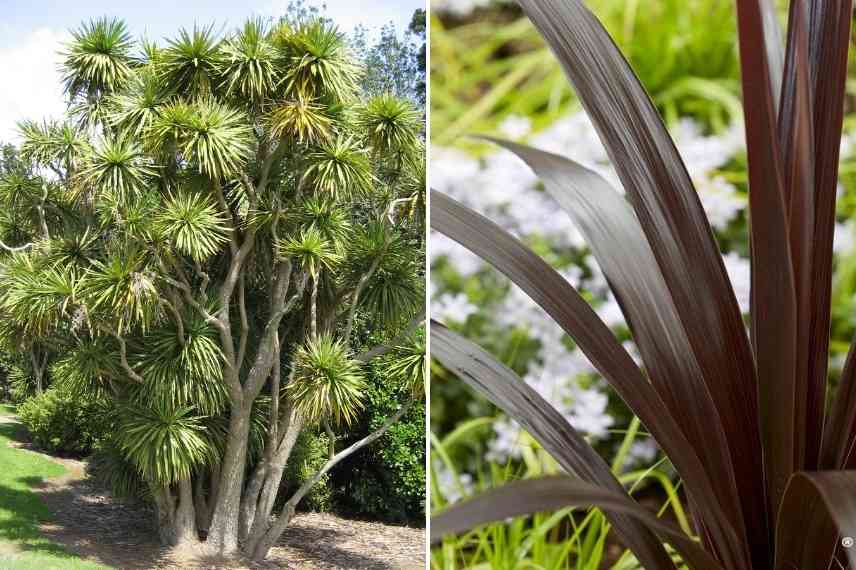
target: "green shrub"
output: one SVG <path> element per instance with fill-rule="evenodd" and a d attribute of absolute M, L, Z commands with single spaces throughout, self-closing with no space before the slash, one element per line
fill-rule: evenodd
<path fill-rule="evenodd" d="M 424 524 L 425 492 L 425 408 L 423 402 L 416 402 L 406 414 L 372 445 L 340 463 L 333 471 L 337 505 L 350 513 L 393 522 Z M 381 373 L 383 365 L 374 366 L 368 378 L 369 384 L 367 410 L 363 422 L 352 430 L 348 440 L 339 444 L 340 449 L 378 429 L 408 396 L 405 387 L 393 384 Z"/>
<path fill-rule="evenodd" d="M 28 429 L 35 444 L 46 451 L 76 455 L 84 455 L 90 453 L 99 441 L 109 433 L 110 427 L 109 417 L 104 406 L 100 402 L 76 397 L 61 388 L 57 387 L 48 389 L 40 395 L 30 398 L 19 405 L 17 411 L 22 422 Z"/>
<path fill-rule="evenodd" d="M 285 501 L 297 490 L 304 481 L 316 473 L 328 459 L 329 447 L 329 439 L 326 433 L 313 429 L 306 429 L 299 435 L 285 469 L 279 496 L 279 501 Z M 330 473 L 323 476 L 298 505 L 300 509 L 318 512 L 330 512 L 333 508 L 333 493 L 330 481 Z"/>
<path fill-rule="evenodd" d="M 35 382 L 26 370 L 20 366 L 12 364 L 7 370 L 7 379 L 9 386 L 9 392 L 12 403 L 20 403 L 35 395 Z"/>

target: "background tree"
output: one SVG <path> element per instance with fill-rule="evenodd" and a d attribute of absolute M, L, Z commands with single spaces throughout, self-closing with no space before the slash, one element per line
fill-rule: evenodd
<path fill-rule="evenodd" d="M 160 536 L 166 544 L 194 543 L 202 536 L 217 552 L 263 558 L 289 523 L 299 500 L 334 465 L 381 436 L 423 393 L 414 387 L 390 416 L 370 434 L 340 450 L 332 445 L 328 462 L 298 488 L 277 517 L 271 518 L 285 467 L 300 431 L 321 425 L 333 442 L 365 408 L 364 366 L 377 357 L 403 351 L 423 321 L 424 218 L 414 210 L 424 199 L 423 115 L 406 100 L 386 92 L 368 98 L 357 88 L 365 71 L 349 49 L 345 38 L 329 20 L 310 15 L 271 25 L 255 19 L 221 38 L 209 27 L 183 31 L 163 45 L 133 42 L 122 21 L 103 19 L 81 25 L 64 53 L 64 78 L 70 113 L 62 123 L 23 122 L 21 155 L 36 167 L 18 177 L 21 191 L 9 192 L 16 175 L 3 174 L 0 197 L 15 220 L 0 219 L 6 253 L 0 280 L 0 303 L 5 321 L 28 338 L 57 348 L 52 374 L 63 385 L 108 402 L 116 429 L 101 469 L 146 490 L 155 505 Z"/>
<path fill-rule="evenodd" d="M 380 29 L 378 38 L 374 39 L 370 37 L 370 31 L 361 26 L 356 28 L 352 41 L 354 52 L 361 55 L 366 73 L 361 83 L 363 92 L 370 96 L 389 93 L 401 98 L 407 98 L 424 108 L 426 100 L 426 34 L 425 11 L 417 8 L 406 30 L 398 31 L 391 22 Z"/>

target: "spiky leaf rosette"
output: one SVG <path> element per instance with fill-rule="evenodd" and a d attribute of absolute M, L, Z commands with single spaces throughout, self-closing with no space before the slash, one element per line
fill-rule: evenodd
<path fill-rule="evenodd" d="M 287 396 L 307 421 L 312 422 L 328 417 L 339 423 L 351 424 L 363 406 L 364 389 L 366 385 L 360 363 L 350 357 L 346 346 L 325 334 L 299 348 L 295 354 L 293 364 L 293 380 L 284 388 Z"/>
<path fill-rule="evenodd" d="M 66 47 L 63 57 L 64 80 L 66 93 L 73 98 L 82 93 L 94 95 L 111 92 L 120 89 L 131 73 L 133 61 L 131 55 L 132 41 L 124 22 L 118 19 L 108 19 L 107 17 L 85 23 L 79 29 L 72 31 L 72 40 Z"/>
<path fill-rule="evenodd" d="M 281 26 L 274 34 L 274 42 L 280 52 L 282 70 L 287 70 L 282 83 L 287 94 L 294 97 L 327 98 L 338 101 L 350 100 L 357 91 L 357 82 L 360 75 L 360 70 L 348 48 L 346 37 L 331 23 L 320 20 L 316 20 L 302 25 L 295 30 L 286 25 Z"/>
<path fill-rule="evenodd" d="M 212 198 L 197 192 L 181 191 L 173 195 L 169 195 L 156 219 L 156 225 L 165 238 L 181 253 L 197 261 L 203 261 L 218 251 L 220 246 L 227 241 L 227 222 Z"/>
<path fill-rule="evenodd" d="M 2 269 L 4 277 L 2 288 L 2 306 L 10 317 L 27 332 L 38 335 L 45 335 L 69 318 L 68 310 L 74 301 L 79 282 L 77 275 L 72 269 L 52 266 L 45 266 L 36 254 L 14 253 L 5 262 Z"/>
<path fill-rule="evenodd" d="M 112 440 L 108 440 L 100 445 L 88 460 L 86 465 L 87 475 L 91 477 L 110 490 L 115 497 L 127 499 L 136 499 L 145 500 L 149 498 L 151 491 L 149 485 L 144 481 L 135 465 L 125 457 L 122 451 Z"/>
<path fill-rule="evenodd" d="M 136 137 L 142 136 L 152 124 L 159 113 L 158 108 L 167 101 L 167 93 L 160 77 L 153 68 L 147 66 L 138 69 L 132 76 L 125 88 L 110 97 L 110 105 L 109 124 L 119 131 L 129 136 Z"/>
<path fill-rule="evenodd" d="M 78 166 L 83 156 L 88 152 L 89 144 L 83 132 L 71 123 L 23 121 L 18 124 L 18 129 L 23 140 L 21 147 L 21 154 L 25 159 L 30 160 L 41 166 L 49 167 L 53 166 L 63 168 L 73 172 Z"/>
<path fill-rule="evenodd" d="M 225 178 L 236 176 L 250 155 L 253 133 L 243 113 L 211 98 L 200 98 L 192 101 L 177 100 L 161 107 L 159 116 L 155 120 L 149 134 L 151 143 L 156 150 L 167 155 L 178 153 L 182 159 L 188 161 L 202 173 L 214 178 Z"/>
<path fill-rule="evenodd" d="M 272 104 L 267 116 L 270 127 L 271 135 L 276 138 L 289 138 L 301 143 L 320 143 L 330 137 L 334 122 L 328 114 L 325 106 L 305 97 L 299 96 L 292 99 L 283 100 Z"/>
<path fill-rule="evenodd" d="M 155 277 L 148 265 L 148 256 L 143 250 L 128 250 L 114 253 L 104 261 L 94 260 L 91 269 L 83 276 L 80 295 L 90 311 L 115 321 L 119 331 L 126 331 L 135 326 L 139 326 L 145 329 L 151 322 L 158 308 L 159 293 L 155 286 Z"/>
<path fill-rule="evenodd" d="M 384 368 L 385 373 L 391 378 L 400 382 L 403 387 L 408 390 L 414 398 L 419 398 L 423 393 L 428 372 L 428 360 L 427 347 L 424 336 L 420 331 L 419 335 L 414 335 L 408 344 L 397 346 L 393 354 Z"/>
<path fill-rule="evenodd" d="M 358 108 L 355 123 L 359 130 L 364 133 L 367 139 L 374 150 L 383 155 L 392 155 L 400 153 L 409 155 L 419 148 L 419 134 L 423 128 L 422 115 L 411 102 L 387 93 L 373 97 L 364 105 Z"/>
<path fill-rule="evenodd" d="M 51 376 L 57 385 L 82 398 L 103 398 L 112 394 L 110 383 L 125 376 L 117 364 L 118 360 L 115 355 L 115 346 L 111 343 L 112 339 L 98 338 L 80 340 L 54 362 L 51 368 Z"/>
<path fill-rule="evenodd" d="M 141 365 L 140 370 L 146 382 L 143 386 L 135 387 L 135 397 L 140 403 L 156 402 L 160 405 L 176 407 L 192 407 L 206 415 L 213 415 L 223 411 L 227 403 L 228 393 L 222 381 L 223 356 L 217 341 L 216 333 L 197 312 L 184 315 L 184 331 L 179 331 L 174 322 L 169 320 L 146 336 L 142 343 L 142 351 L 138 358 Z M 184 344 L 180 343 L 182 332 L 184 336 Z"/>
<path fill-rule="evenodd" d="M 71 233 L 51 241 L 50 248 L 47 254 L 49 261 L 52 265 L 70 267 L 86 271 L 98 254 L 98 235 L 86 229 L 81 233 Z"/>
<path fill-rule="evenodd" d="M 158 67 L 163 76 L 164 83 L 168 85 L 171 92 L 184 96 L 210 96 L 217 84 L 217 72 L 221 59 L 219 47 L 221 43 L 214 34 L 213 25 L 201 28 L 194 27 L 192 31 L 181 29 L 178 38 L 168 40 L 168 46 L 161 53 Z"/>
<path fill-rule="evenodd" d="M 298 226 L 302 231 L 315 230 L 341 254 L 347 240 L 351 237 L 352 229 L 349 213 L 339 204 L 329 198 L 321 196 L 310 196 L 303 201 L 300 208 L 296 213 L 296 219 Z"/>
<path fill-rule="evenodd" d="M 11 172 L 0 177 L 0 198 L 4 203 L 9 204 L 14 208 L 26 208 L 31 205 L 40 201 L 43 191 L 43 182 L 40 178 L 20 172 Z"/>
<path fill-rule="evenodd" d="M 302 231 L 297 235 L 286 239 L 280 245 L 280 256 L 296 260 L 302 269 L 314 277 L 318 276 L 323 269 L 332 269 L 341 258 L 333 244 L 323 236 L 317 228 L 311 227 Z"/>
<path fill-rule="evenodd" d="M 133 241 L 141 239 L 153 244 L 157 237 L 153 227 L 154 220 L 161 204 L 162 197 L 157 191 L 150 189 L 139 195 L 123 200 L 112 194 L 101 195 L 95 203 L 95 207 L 100 228 L 104 233 L 109 232 L 110 240 L 107 245 L 112 249 L 116 247 L 124 248 Z"/>
<path fill-rule="evenodd" d="M 43 215 L 47 224 L 59 220 L 58 208 L 50 208 L 63 202 L 62 189 L 57 185 L 39 177 L 23 172 L 10 172 L 0 176 L 0 201 L 10 206 L 0 213 L 0 226 L 4 235 L 6 243 L 28 242 L 33 241 L 34 236 L 44 237 L 41 221 Z"/>
<path fill-rule="evenodd" d="M 125 458 L 133 464 L 147 481 L 162 485 L 170 485 L 188 477 L 195 468 L 216 461 L 215 451 L 206 433 L 204 421 L 190 407 L 176 408 L 156 403 L 148 406 L 136 405 L 125 405 L 119 414 L 115 440 Z"/>
<path fill-rule="evenodd" d="M 409 160 L 405 163 L 403 171 L 396 180 L 395 189 L 395 198 L 404 201 L 397 202 L 392 213 L 396 219 L 404 219 L 411 225 L 417 228 L 421 226 L 425 219 L 427 199 L 426 170 L 426 158 L 423 151 L 413 160 Z"/>
<path fill-rule="evenodd" d="M 334 140 L 323 142 L 307 154 L 307 167 L 304 174 L 317 192 L 325 193 L 335 198 L 346 198 L 368 194 L 373 189 L 370 163 L 367 151 L 361 145 L 354 135 L 339 135 Z"/>
<path fill-rule="evenodd" d="M 403 315 L 409 314 L 421 303 L 424 296 L 424 276 L 420 274 L 418 266 L 414 260 L 393 256 L 384 256 L 374 274 L 367 283 L 360 298 L 360 304 L 363 309 L 374 315 L 384 324 L 392 324 L 401 319 Z"/>
<path fill-rule="evenodd" d="M 103 139 L 84 157 L 84 164 L 80 172 L 83 187 L 90 191 L 114 193 L 120 201 L 135 196 L 144 190 L 150 178 L 155 174 L 155 170 L 139 144 L 126 135 Z"/>
<path fill-rule="evenodd" d="M 231 96 L 249 100 L 256 104 L 260 103 L 272 93 L 279 79 L 275 64 L 276 51 L 268 36 L 267 26 L 261 18 L 255 18 L 246 21 L 240 30 L 221 45 L 218 73 L 221 78 L 221 88 L 227 97 Z"/>

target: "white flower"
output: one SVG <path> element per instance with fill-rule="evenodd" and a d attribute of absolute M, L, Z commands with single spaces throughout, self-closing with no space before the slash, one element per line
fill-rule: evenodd
<path fill-rule="evenodd" d="M 463 498 L 472 494 L 474 490 L 473 478 L 470 474 L 463 472 L 456 475 L 441 461 L 434 459 L 433 464 L 436 484 L 445 499 L 449 503 L 454 503 L 459 501 Z"/>
<path fill-rule="evenodd" d="M 736 297 L 741 311 L 744 314 L 749 312 L 751 287 L 751 264 L 749 260 L 741 257 L 737 252 L 730 252 L 722 256 L 723 260 Z"/>
<path fill-rule="evenodd" d="M 492 0 L 431 0 L 431 8 L 439 12 L 445 12 L 460 17 L 465 17 L 477 9 L 489 6 Z"/>
<path fill-rule="evenodd" d="M 615 422 L 614 418 L 607 413 L 608 395 L 593 389 L 579 391 L 575 396 L 574 404 L 571 412 L 568 417 L 571 424 L 579 431 L 593 439 L 602 439 L 608 435 L 608 430 Z"/>
<path fill-rule="evenodd" d="M 723 230 L 746 206 L 746 200 L 739 195 L 735 187 L 719 176 L 712 178 L 701 178 L 696 180 L 695 184 L 703 206 L 711 225 L 714 229 Z"/>
<path fill-rule="evenodd" d="M 848 220 L 846 223 L 835 223 L 834 234 L 833 251 L 837 254 L 845 254 L 852 251 L 856 242 L 856 235 L 854 235 L 854 224 L 853 220 Z"/>
<path fill-rule="evenodd" d="M 461 292 L 456 294 L 442 294 L 436 300 L 432 302 L 432 316 L 444 321 L 450 321 L 462 323 L 471 315 L 476 313 L 479 310 L 471 303 L 466 295 Z"/>
<path fill-rule="evenodd" d="M 659 452 L 659 448 L 656 442 L 653 438 L 646 438 L 635 440 L 628 451 L 627 459 L 629 465 L 650 465 L 654 460 Z"/>
<path fill-rule="evenodd" d="M 484 457 L 489 461 L 497 463 L 504 463 L 511 459 L 518 459 L 521 455 L 521 441 L 522 429 L 515 421 L 505 417 L 497 419 L 493 424 L 494 437 L 489 443 L 489 448 Z"/>
<path fill-rule="evenodd" d="M 518 140 L 523 138 L 531 132 L 531 120 L 527 117 L 512 114 L 507 116 L 499 125 L 498 128 L 502 135 L 513 140 Z"/>

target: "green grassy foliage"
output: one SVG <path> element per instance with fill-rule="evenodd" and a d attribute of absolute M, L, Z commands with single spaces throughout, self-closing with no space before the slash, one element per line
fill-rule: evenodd
<path fill-rule="evenodd" d="M 49 541 L 39 533 L 38 526 L 40 522 L 49 519 L 50 514 L 45 504 L 31 489 L 46 479 L 62 475 L 65 471 L 64 467 L 32 452 L 9 447 L 10 442 L 22 439 L 23 427 L 16 423 L 0 423 L 0 523 L 0 567 L 4 570 L 105 570 L 109 567 L 81 560 L 60 546 Z M 0 415 L 9 415 L 14 411 L 12 406 L 4 404 L 0 406 Z"/>

